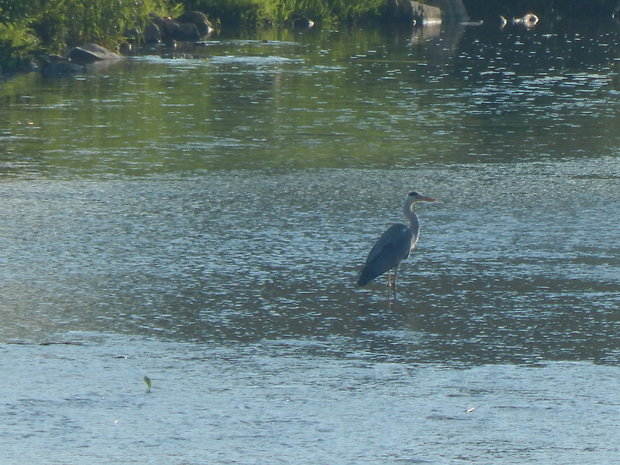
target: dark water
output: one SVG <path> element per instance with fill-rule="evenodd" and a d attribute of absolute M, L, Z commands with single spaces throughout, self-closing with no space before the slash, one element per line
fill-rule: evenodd
<path fill-rule="evenodd" d="M 0 386 L 2 463 L 245 463 L 489 463 L 615 463 L 619 460 L 620 368 L 620 234 L 617 227 L 620 208 L 620 41 L 616 25 L 545 27 L 532 29 L 454 26 L 422 31 L 271 31 L 222 37 L 191 49 L 156 50 L 72 78 L 49 80 L 33 74 L 0 82 L 0 243 L 0 366 L 4 381 Z M 389 303 L 383 280 L 358 290 L 353 283 L 373 240 L 398 217 L 403 197 L 413 188 L 442 201 L 418 208 L 423 232 L 417 251 L 401 269 L 398 301 Z M 153 380 L 151 392 L 146 393 L 145 374 Z"/>

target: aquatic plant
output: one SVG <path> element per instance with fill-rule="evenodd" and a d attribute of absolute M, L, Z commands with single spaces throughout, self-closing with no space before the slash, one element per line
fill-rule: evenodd
<path fill-rule="evenodd" d="M 145 392 L 150 393 L 151 391 L 152 383 L 151 379 L 147 376 L 145 375 L 143 379 L 147 387 L 147 391 Z"/>

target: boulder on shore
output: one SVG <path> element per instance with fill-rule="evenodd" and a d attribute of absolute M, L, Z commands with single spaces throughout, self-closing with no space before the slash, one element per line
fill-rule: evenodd
<path fill-rule="evenodd" d="M 121 58 L 121 56 L 104 48 L 96 44 L 88 44 L 73 48 L 64 56 L 55 55 L 51 54 L 41 59 L 40 72 L 47 77 L 59 77 L 71 75 L 84 72 L 85 68 L 84 65 L 99 62 L 116 60 Z"/>
<path fill-rule="evenodd" d="M 396 21 L 403 22 L 414 22 L 419 25 L 428 24 L 432 24 L 444 21 L 464 22 L 469 21 L 469 17 L 462 0 L 389 0 L 388 5 L 391 17 Z"/>
<path fill-rule="evenodd" d="M 144 31 L 143 38 L 146 43 L 150 44 L 159 42 L 161 39 L 161 31 L 159 27 L 151 20 L 146 26 Z"/>
<path fill-rule="evenodd" d="M 186 42 L 198 41 L 215 30 L 211 24 L 203 13 L 196 11 L 189 11 L 174 19 L 169 17 L 161 17 L 153 13 L 150 16 L 150 21 L 147 25 L 144 32 L 144 39 L 146 43 L 169 42 L 175 41 Z"/>
<path fill-rule="evenodd" d="M 106 60 L 112 60 L 121 59 L 120 55 L 110 51 L 103 47 L 93 43 L 75 47 L 68 52 L 67 57 L 72 63 L 83 65 Z"/>
<path fill-rule="evenodd" d="M 424 25 L 442 23 L 442 11 L 440 8 L 415 1 L 411 1 L 413 12 L 413 18 L 414 24 Z"/>
<path fill-rule="evenodd" d="M 191 24 L 195 25 L 198 32 L 202 37 L 208 35 L 215 30 L 205 14 L 201 12 L 197 11 L 186 11 L 174 21 L 183 24 Z"/>
<path fill-rule="evenodd" d="M 84 68 L 80 65 L 72 62 L 67 58 L 59 55 L 50 54 L 43 58 L 39 69 L 42 75 L 46 77 L 61 77 L 75 74 L 83 72 Z"/>

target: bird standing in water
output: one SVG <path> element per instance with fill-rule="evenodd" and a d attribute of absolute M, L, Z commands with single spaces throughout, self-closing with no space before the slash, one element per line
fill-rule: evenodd
<path fill-rule="evenodd" d="M 396 285 L 398 269 L 402 261 L 407 258 L 418 242 L 420 227 L 418 218 L 413 209 L 415 203 L 421 201 L 432 202 L 436 200 L 422 195 L 417 192 L 409 192 L 403 204 L 403 214 L 410 222 L 409 228 L 404 224 L 398 223 L 394 224 L 384 232 L 372 248 L 360 273 L 358 281 L 360 287 L 388 271 L 388 289 L 393 288 L 394 298 L 396 294 Z M 392 270 L 394 271 L 392 280 Z"/>

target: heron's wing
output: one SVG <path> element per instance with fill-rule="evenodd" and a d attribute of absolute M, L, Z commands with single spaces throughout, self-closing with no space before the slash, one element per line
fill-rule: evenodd
<path fill-rule="evenodd" d="M 364 285 L 373 279 L 391 269 L 398 267 L 402 260 L 407 257 L 410 251 L 413 235 L 411 231 L 403 224 L 395 224 L 388 229 L 379 239 L 375 244 L 371 250 L 364 266 L 360 273 L 358 281 L 358 285 Z"/>
<path fill-rule="evenodd" d="M 385 258 L 389 257 L 399 262 L 408 256 L 411 246 L 412 234 L 408 227 L 401 223 L 393 225 L 385 231 L 381 237 L 377 241 L 369 253 L 366 263 L 374 261 L 380 256 Z"/>

